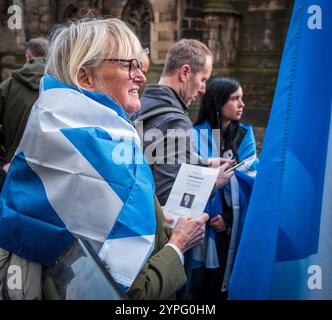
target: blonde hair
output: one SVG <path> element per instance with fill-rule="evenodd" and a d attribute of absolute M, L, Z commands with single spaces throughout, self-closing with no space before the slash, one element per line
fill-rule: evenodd
<path fill-rule="evenodd" d="M 75 21 L 61 26 L 55 30 L 51 38 L 51 42 L 46 69 L 46 73 L 52 75 L 62 82 L 80 88 L 78 81 L 78 74 L 81 68 L 84 67 L 90 70 L 95 71 L 105 59 L 110 59 L 117 58 L 126 59 L 135 58 L 140 61 L 142 50 L 141 44 L 136 36 L 127 24 L 118 19 L 114 18 L 104 19 L 90 18 Z"/>

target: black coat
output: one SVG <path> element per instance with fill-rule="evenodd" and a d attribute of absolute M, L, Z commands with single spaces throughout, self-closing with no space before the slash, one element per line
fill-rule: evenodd
<path fill-rule="evenodd" d="M 188 114 L 188 107 L 171 87 L 160 85 L 148 85 L 145 90 L 141 99 L 142 108 L 139 112 L 131 117 L 132 121 L 152 110 L 168 107 L 174 107 L 182 112 L 173 112 L 163 113 L 144 120 L 143 132 L 138 131 L 142 141 L 144 153 L 152 168 L 154 175 L 156 186 L 156 194 L 161 205 L 165 205 L 170 192 L 180 168 L 182 162 L 193 163 L 206 166 L 206 164 L 194 151 L 193 126 Z M 151 129 L 158 129 L 160 134 L 155 141 L 147 141 L 147 139 L 143 138 L 146 132 Z M 167 143 L 174 143 L 175 147 L 175 154 L 171 154 L 166 150 Z M 174 137 L 166 130 L 170 129 L 178 130 Z M 161 158 L 157 158 L 158 154 L 158 150 L 164 150 Z M 150 154 L 146 151 L 150 151 L 153 142 L 155 151 Z M 175 164 L 166 163 L 173 157 Z"/>

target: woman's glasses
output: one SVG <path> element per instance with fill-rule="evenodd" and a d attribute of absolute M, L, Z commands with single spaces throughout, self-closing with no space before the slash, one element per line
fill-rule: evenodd
<path fill-rule="evenodd" d="M 141 70 L 142 64 L 136 59 L 104 59 L 104 61 L 110 61 L 117 62 L 123 67 L 127 69 L 128 69 L 129 74 L 129 78 L 132 79 L 136 77 L 138 69 Z"/>

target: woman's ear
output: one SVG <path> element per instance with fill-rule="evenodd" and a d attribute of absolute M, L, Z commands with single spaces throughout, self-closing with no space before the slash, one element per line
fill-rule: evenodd
<path fill-rule="evenodd" d="M 185 64 L 181 66 L 179 70 L 179 77 L 181 82 L 186 82 L 189 78 L 191 74 L 191 68 L 189 64 Z"/>
<path fill-rule="evenodd" d="M 81 68 L 78 73 L 78 82 L 82 88 L 83 88 L 90 91 L 96 91 L 96 89 L 94 85 L 94 79 L 92 71 L 89 70 L 85 68 Z"/>

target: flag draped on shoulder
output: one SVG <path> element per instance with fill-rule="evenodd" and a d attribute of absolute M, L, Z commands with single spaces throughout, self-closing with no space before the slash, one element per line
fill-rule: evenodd
<path fill-rule="evenodd" d="M 101 243 L 99 255 L 107 266 L 111 274 L 126 292 L 154 249 L 156 226 L 154 202 L 154 182 L 149 166 L 145 163 L 136 131 L 130 124 L 121 107 L 104 94 L 87 91 L 68 86 L 49 76 L 45 76 L 41 83 L 41 94 L 33 108 L 21 143 L 12 161 L 1 196 L 0 209 L 0 247 L 27 259 L 51 266 L 78 235 Z"/>
<path fill-rule="evenodd" d="M 331 106 L 332 100 L 332 2 L 323 0 L 310 1 L 296 0 L 294 7 L 282 59 L 276 91 L 262 151 L 259 170 L 253 190 L 245 224 L 230 284 L 230 299 L 332 299 L 332 118 Z"/>
<path fill-rule="evenodd" d="M 227 254 L 227 261 L 225 266 L 225 274 L 222 285 L 221 291 L 227 291 L 234 260 L 242 230 L 251 193 L 255 178 L 257 168 L 260 164 L 256 154 L 256 144 L 253 132 L 252 127 L 239 122 L 239 126 L 245 130 L 245 134 L 238 146 L 235 160 L 240 161 L 244 161 L 244 165 L 235 170 L 235 174 L 231 179 L 230 183 L 223 188 L 217 191 L 215 195 L 209 199 L 204 211 L 208 213 L 211 218 L 221 214 L 225 213 L 222 203 L 222 196 L 226 198 L 229 205 L 232 209 L 232 222 L 230 242 Z M 195 150 L 199 156 L 204 159 L 220 157 L 220 130 L 213 130 L 207 120 L 194 126 Z M 206 240 L 202 244 L 193 248 L 193 268 L 198 268 L 203 267 L 211 269 L 220 267 L 216 243 L 216 231 L 207 224 Z"/>

